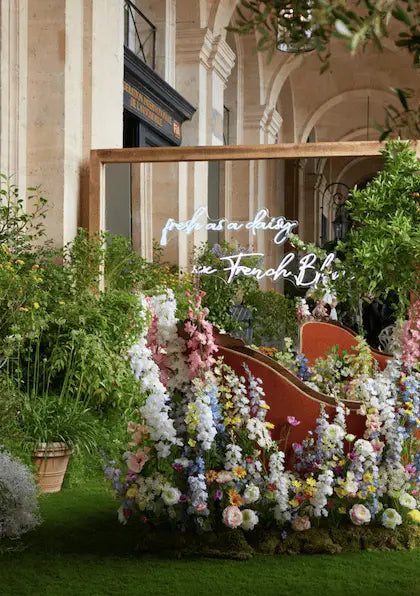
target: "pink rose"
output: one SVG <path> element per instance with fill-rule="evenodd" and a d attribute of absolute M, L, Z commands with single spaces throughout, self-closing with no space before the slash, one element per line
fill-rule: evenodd
<path fill-rule="evenodd" d="M 297 516 L 294 520 L 291 526 L 294 531 L 302 531 L 309 530 L 311 526 L 311 523 L 309 517 L 305 515 L 306 516 Z"/>
<path fill-rule="evenodd" d="M 237 528 L 242 524 L 243 518 L 242 514 L 240 510 L 237 506 L 229 506 L 224 509 L 222 515 L 223 523 L 228 527 L 233 528 Z"/>
<path fill-rule="evenodd" d="M 232 473 L 228 471 L 222 471 L 217 474 L 217 479 L 216 477 L 217 482 L 221 484 L 225 484 L 231 481 L 233 478 L 234 477 Z"/>
<path fill-rule="evenodd" d="M 360 504 L 356 504 L 350 509 L 349 513 L 352 523 L 359 526 L 364 524 L 368 524 L 371 520 L 371 514 L 369 510 L 364 505 Z"/>

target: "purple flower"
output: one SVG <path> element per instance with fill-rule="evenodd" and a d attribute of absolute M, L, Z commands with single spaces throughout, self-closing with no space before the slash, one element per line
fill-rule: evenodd
<path fill-rule="evenodd" d="M 294 452 L 301 452 L 303 448 L 301 444 L 296 442 L 292 443 L 292 448 Z"/>
<path fill-rule="evenodd" d="M 220 490 L 216 490 L 212 495 L 212 497 L 214 501 L 223 499 L 222 498 L 222 491 Z"/>
<path fill-rule="evenodd" d="M 179 498 L 179 502 L 182 503 L 186 503 L 188 499 L 188 496 L 184 494 L 182 494 Z"/>
<path fill-rule="evenodd" d="M 287 416 L 287 420 L 290 425 L 292 426 L 296 426 L 300 424 L 302 422 L 298 420 L 293 416 Z"/>

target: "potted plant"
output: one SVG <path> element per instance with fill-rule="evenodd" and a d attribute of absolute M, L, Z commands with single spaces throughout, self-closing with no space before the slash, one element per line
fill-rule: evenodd
<path fill-rule="evenodd" d="M 42 492 L 58 492 L 61 488 L 69 458 L 75 449 L 85 449 L 90 451 L 96 447 L 97 425 L 90 407 L 90 398 L 82 393 L 84 372 L 83 357 L 80 361 L 76 343 L 72 341 L 67 346 L 67 357 L 64 361 L 55 359 L 54 349 L 49 356 L 41 357 L 42 334 L 25 346 L 23 343 L 17 353 L 8 358 L 5 373 L 10 391 L 14 390 L 16 395 L 16 420 L 19 434 L 24 450 L 31 450 L 33 462 L 37 468 L 40 487 Z"/>

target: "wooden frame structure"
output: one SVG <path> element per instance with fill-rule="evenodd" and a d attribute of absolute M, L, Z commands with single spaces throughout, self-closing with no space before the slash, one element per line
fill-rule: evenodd
<path fill-rule="evenodd" d="M 378 156 L 385 144 L 375 141 L 327 142 L 295 144 L 253 145 L 180 147 L 129 148 L 121 149 L 106 149 L 92 150 L 90 156 L 89 187 L 88 204 L 84 206 L 84 224 L 90 233 L 94 233 L 104 229 L 105 211 L 105 188 L 104 165 L 115 163 L 145 163 L 170 162 L 255 160 L 278 159 L 320 158 L 339 157 L 359 157 Z M 420 158 L 420 141 L 410 143 Z"/>

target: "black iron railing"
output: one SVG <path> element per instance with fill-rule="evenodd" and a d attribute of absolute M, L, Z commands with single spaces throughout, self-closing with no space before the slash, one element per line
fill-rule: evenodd
<path fill-rule="evenodd" d="M 156 66 L 156 27 L 137 7 L 131 0 L 124 0 L 125 17 L 124 26 L 124 45 L 134 53 L 149 66 L 154 70 Z"/>

